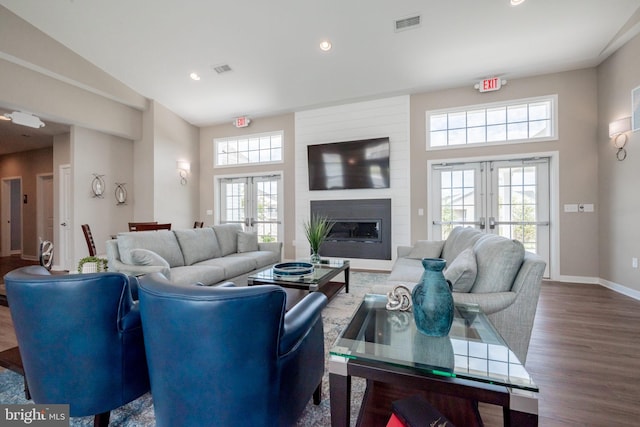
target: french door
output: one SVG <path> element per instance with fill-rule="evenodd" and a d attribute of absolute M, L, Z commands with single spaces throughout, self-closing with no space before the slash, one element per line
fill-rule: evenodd
<path fill-rule="evenodd" d="M 282 180 L 280 174 L 239 177 L 227 177 L 219 179 L 219 187 L 220 223 L 236 223 L 243 224 L 245 231 L 253 231 L 257 232 L 259 242 L 282 241 Z"/>
<path fill-rule="evenodd" d="M 526 250 L 539 254 L 548 264 L 544 277 L 548 277 L 550 257 L 549 158 L 518 160 L 477 162 L 454 164 L 433 165 L 431 173 L 432 181 L 432 235 L 436 239 L 446 239 L 452 229 L 457 226 L 472 226 L 485 232 L 499 235 L 521 241 Z"/>

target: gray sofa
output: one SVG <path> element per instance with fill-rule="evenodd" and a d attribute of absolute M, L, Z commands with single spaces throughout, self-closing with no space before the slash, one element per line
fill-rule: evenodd
<path fill-rule="evenodd" d="M 495 235 L 487 234 L 472 228 L 456 227 L 445 241 L 419 241 L 412 247 L 402 246 L 398 247 L 398 256 L 386 284 L 373 288 L 376 293 L 386 293 L 401 283 L 412 289 L 420 280 L 424 270 L 420 260 L 426 257 L 446 259 L 447 263 L 444 276 L 452 282 L 454 301 L 460 303 L 473 303 L 478 304 L 502 336 L 521 362 L 525 363 L 543 275 L 546 265 L 545 261 L 537 255 L 524 250 L 523 245 L 519 242 Z"/>
<path fill-rule="evenodd" d="M 131 275 L 140 275 L 152 272 L 162 272 L 172 283 L 188 285 L 198 282 L 208 286 L 227 281 L 241 282 L 247 276 L 256 270 L 281 261 L 282 242 L 258 243 L 255 233 L 243 232 L 240 224 L 225 224 L 210 227 L 179 230 L 168 230 L 133 232 L 126 232 L 118 234 L 117 238 L 106 242 L 109 271 L 116 271 Z"/>

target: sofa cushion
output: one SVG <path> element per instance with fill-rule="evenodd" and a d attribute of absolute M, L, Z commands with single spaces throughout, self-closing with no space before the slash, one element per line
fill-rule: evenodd
<path fill-rule="evenodd" d="M 439 258 L 442 252 L 445 241 L 439 241 L 419 240 L 413 247 L 407 257 L 408 258 L 416 259 L 431 258 Z"/>
<path fill-rule="evenodd" d="M 184 259 L 178 242 L 173 231 L 167 230 L 160 230 L 156 231 L 126 232 L 118 234 L 117 238 L 120 255 L 122 262 L 126 264 L 134 264 L 131 253 L 132 249 L 147 249 L 153 251 L 168 262 L 171 268 L 179 266 L 184 266 Z"/>
<path fill-rule="evenodd" d="M 523 244 L 518 241 L 509 239 L 495 235 L 485 235 L 482 239 L 478 240 L 474 246 L 474 250 L 478 269 L 476 281 L 470 292 L 477 293 L 502 292 L 510 290 L 524 259 L 525 251 Z"/>
<path fill-rule="evenodd" d="M 224 270 L 225 279 L 230 279 L 257 269 L 257 261 L 251 257 L 247 256 L 242 256 L 245 254 L 234 254 L 228 256 L 206 260 L 196 264 L 193 266 L 213 266 L 221 268 Z"/>
<path fill-rule="evenodd" d="M 233 258 L 235 257 L 246 258 L 250 258 L 256 261 L 256 268 L 259 268 L 268 266 L 277 263 L 281 261 L 280 253 L 275 252 L 271 251 L 253 251 L 249 252 L 245 252 L 237 254 L 232 254 L 227 257 Z"/>
<path fill-rule="evenodd" d="M 445 278 L 451 282 L 453 291 L 458 292 L 469 292 L 473 286 L 477 275 L 477 266 L 476 259 L 473 248 L 467 248 L 458 255 L 449 266 L 445 269 L 444 274 Z"/>
<path fill-rule="evenodd" d="M 238 242 L 237 245 L 237 252 L 240 253 L 255 251 L 259 250 L 258 243 L 257 232 L 246 232 L 240 231 L 242 232 L 238 232 L 237 237 Z"/>
<path fill-rule="evenodd" d="M 198 228 L 192 229 L 174 230 L 177 239 L 183 254 L 185 265 L 191 265 L 207 259 L 216 258 L 221 256 L 221 250 L 215 233 L 212 228 Z"/>
<path fill-rule="evenodd" d="M 207 286 L 218 284 L 226 279 L 223 268 L 214 266 L 193 265 L 189 266 L 184 266 L 171 269 L 171 282 L 176 284 L 188 286 L 200 283 Z"/>
<path fill-rule="evenodd" d="M 486 234 L 472 227 L 455 227 L 450 233 L 444 244 L 441 256 L 443 258 L 449 263 L 453 262 L 458 255 L 464 250 L 469 247 L 471 247 L 481 238 L 486 235 Z"/>
<path fill-rule="evenodd" d="M 239 224 L 221 224 L 219 225 L 215 225 L 212 227 L 216 235 L 221 251 L 221 256 L 225 256 L 233 253 L 237 253 L 237 234 L 242 231 L 242 226 Z"/>

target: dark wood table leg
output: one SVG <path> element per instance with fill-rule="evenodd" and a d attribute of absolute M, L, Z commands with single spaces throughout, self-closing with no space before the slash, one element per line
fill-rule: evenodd
<path fill-rule="evenodd" d="M 351 376 L 347 375 L 346 376 L 338 374 L 330 373 L 329 375 L 330 387 L 330 400 L 331 422 L 331 427 L 349 427 L 350 423 L 351 384 Z"/>
<path fill-rule="evenodd" d="M 507 408 L 503 408 L 504 426 L 517 427 L 538 427 L 538 415 L 529 413 L 522 412 L 511 410 Z"/>
<path fill-rule="evenodd" d="M 350 271 L 350 267 L 347 267 L 344 272 L 345 284 L 345 293 L 349 293 L 349 285 Z"/>

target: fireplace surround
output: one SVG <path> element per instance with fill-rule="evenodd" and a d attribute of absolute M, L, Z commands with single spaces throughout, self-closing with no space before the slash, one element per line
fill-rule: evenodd
<path fill-rule="evenodd" d="M 391 260 L 391 199 L 357 199 L 355 200 L 319 200 L 310 202 L 310 214 L 324 216 L 335 222 L 329 236 L 319 249 L 322 256 L 334 257 Z"/>

